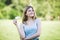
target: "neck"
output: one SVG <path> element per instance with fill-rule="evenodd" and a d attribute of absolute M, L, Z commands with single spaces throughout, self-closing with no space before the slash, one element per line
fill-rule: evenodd
<path fill-rule="evenodd" d="M 28 17 L 28 21 L 34 20 L 30 17 Z"/>
<path fill-rule="evenodd" d="M 28 17 L 27 24 L 28 25 L 30 25 L 33 21 L 34 20 L 30 17 Z"/>

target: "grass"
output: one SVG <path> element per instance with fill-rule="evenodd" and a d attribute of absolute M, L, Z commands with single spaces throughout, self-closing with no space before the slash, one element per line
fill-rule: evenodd
<path fill-rule="evenodd" d="M 46 21 L 42 22 L 42 24 L 41 35 L 40 39 L 43 40 L 60 40 L 60 21 Z"/>
<path fill-rule="evenodd" d="M 60 40 L 60 21 L 42 21 L 41 26 L 42 24 L 41 29 L 41 33 L 39 39 L 42 40 Z M 12 20 L 0 20 L 0 40 L 19 40 L 19 35 L 18 31 L 16 27 L 13 23 Z"/>

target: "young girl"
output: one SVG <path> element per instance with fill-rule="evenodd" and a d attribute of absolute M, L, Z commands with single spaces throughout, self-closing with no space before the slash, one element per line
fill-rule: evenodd
<path fill-rule="evenodd" d="M 18 25 L 16 20 L 13 21 L 14 23 L 17 27 L 21 38 L 19 39 L 24 40 L 39 40 L 38 36 L 39 37 L 40 37 L 40 33 L 41 25 L 41 21 L 37 18 L 36 17 L 34 10 L 32 6 L 27 6 L 25 9 L 22 21 L 22 23 Z"/>

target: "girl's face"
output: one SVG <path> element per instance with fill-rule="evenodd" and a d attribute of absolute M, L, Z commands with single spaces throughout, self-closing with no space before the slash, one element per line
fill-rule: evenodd
<path fill-rule="evenodd" d="M 33 17 L 35 14 L 33 8 L 29 8 L 27 11 L 26 15 L 29 17 Z"/>

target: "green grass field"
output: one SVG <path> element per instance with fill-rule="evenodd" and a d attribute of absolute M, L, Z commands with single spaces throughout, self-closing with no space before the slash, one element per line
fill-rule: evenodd
<path fill-rule="evenodd" d="M 41 40 L 60 40 L 60 21 L 42 21 L 41 26 L 42 24 L 41 29 L 41 34 L 39 38 Z M 13 23 L 12 20 L 0 20 L 0 40 L 19 40 L 19 35 L 18 31 L 16 27 Z"/>

